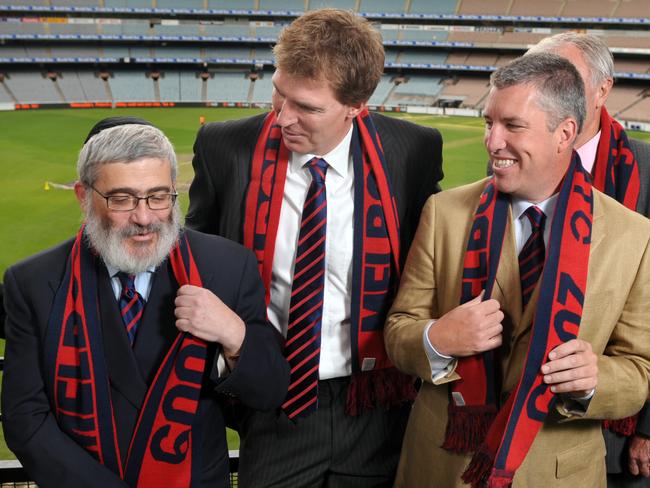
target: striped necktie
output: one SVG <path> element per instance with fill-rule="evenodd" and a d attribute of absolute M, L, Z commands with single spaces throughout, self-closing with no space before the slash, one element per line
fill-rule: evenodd
<path fill-rule="evenodd" d="M 133 346 L 138 327 L 142 316 L 145 303 L 143 297 L 135 290 L 135 275 L 128 275 L 120 271 L 117 276 L 121 283 L 122 289 L 119 299 L 119 303 L 121 314 L 126 330 L 131 346 Z"/>
<path fill-rule="evenodd" d="M 519 263 L 523 308 L 525 308 L 529 301 L 542 272 L 545 258 L 544 230 L 545 218 L 545 214 L 536 206 L 532 205 L 525 210 L 524 214 L 530 222 L 532 231 L 530 235 L 519 254 Z"/>
<path fill-rule="evenodd" d="M 325 179 L 328 165 L 324 159 L 314 158 L 307 164 L 312 177 L 303 208 L 294 268 L 285 353 L 291 369 L 290 383 L 286 399 L 282 407 L 289 418 L 307 415 L 317 409 L 318 377 L 324 282 L 327 209 Z"/>

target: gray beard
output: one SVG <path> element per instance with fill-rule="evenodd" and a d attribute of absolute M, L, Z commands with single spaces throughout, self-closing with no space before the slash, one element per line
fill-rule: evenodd
<path fill-rule="evenodd" d="M 106 265 L 113 267 L 127 274 L 137 274 L 159 266 L 167 257 L 178 239 L 180 231 L 180 209 L 177 202 L 172 208 L 172 213 L 167 221 L 154 223 L 147 226 L 129 225 L 121 229 L 114 229 L 109 221 L 105 222 L 93 212 L 92 205 L 86 205 L 86 219 L 85 234 L 89 244 L 101 257 Z M 124 239 L 143 232 L 155 232 L 159 235 L 154 249 L 146 254 L 134 254 L 127 252 L 123 243 Z"/>

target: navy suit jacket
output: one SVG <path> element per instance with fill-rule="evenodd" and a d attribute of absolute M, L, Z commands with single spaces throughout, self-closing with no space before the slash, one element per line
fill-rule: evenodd
<path fill-rule="evenodd" d="M 8 269 L 5 275 L 6 332 L 7 336 L 2 394 L 3 426 L 6 440 L 33 480 L 43 487 L 74 487 L 85 486 L 122 487 L 126 485 L 119 477 L 99 463 L 59 428 L 44 386 L 43 341 L 54 297 L 65 272 L 65 266 L 73 241 L 69 240 L 61 245 L 32 257 Z M 233 372 L 221 379 L 215 367 L 219 344 L 209 345 L 206 378 L 198 409 L 199 437 L 194 439 L 201 448 L 200 469 L 201 479 L 197 486 L 228 486 L 228 459 L 224 415 L 230 405 L 229 396 L 236 397 L 251 408 L 266 410 L 277 407 L 285 398 L 289 377 L 288 366 L 282 355 L 282 338 L 266 320 L 263 286 L 252 253 L 239 245 L 222 238 L 187 230 L 187 235 L 204 287 L 212 291 L 246 323 L 246 331 L 240 357 Z M 136 420 L 148 388 L 164 356 L 177 334 L 174 313 L 174 300 L 178 286 L 167 260 L 155 271 L 151 290 L 133 350 L 129 344 L 105 266 L 98 260 L 98 292 L 102 331 L 120 452 L 125 457 Z"/>

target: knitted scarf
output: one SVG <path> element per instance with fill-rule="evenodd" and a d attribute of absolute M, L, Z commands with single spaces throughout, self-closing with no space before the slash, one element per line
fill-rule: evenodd
<path fill-rule="evenodd" d="M 579 329 L 586 285 L 593 209 L 592 186 L 575 152 L 561 186 L 552 223 L 546 261 L 541 279 L 540 292 L 533 322 L 529 348 L 518 384 L 504 405 L 498 406 L 499 391 L 496 355 L 498 351 L 491 351 L 459 360 L 457 370 L 462 379 L 450 385 L 449 419 L 443 448 L 460 453 L 475 453 L 462 478 L 474 487 L 500 488 L 510 486 L 515 473 L 523 461 L 549 411 L 555 406 L 556 398 L 545 383 L 539 369 L 553 348 L 576 337 Z M 460 303 L 466 303 L 485 289 L 485 299 L 489 298 L 493 290 L 508 218 L 509 197 L 498 192 L 491 178 L 482 194 L 474 219 L 465 256 Z"/>
<path fill-rule="evenodd" d="M 384 347 L 383 324 L 395 293 L 400 271 L 399 224 L 395 198 L 391 188 L 381 142 L 367 109 L 355 118 L 351 147 L 354 175 L 354 245 L 351 302 L 351 349 L 353 375 L 348 392 L 346 411 L 351 415 L 356 415 L 364 408 L 372 408 L 376 403 L 388 407 L 416 397 L 412 379 L 398 372 L 388 358 Z M 244 222 L 244 245 L 255 252 L 266 291 L 267 305 L 270 299 L 270 287 L 274 252 L 290 152 L 282 142 L 281 128 L 276 123 L 276 113 L 270 112 L 266 118 L 257 142 L 252 162 L 251 177 L 246 199 Z"/>
<path fill-rule="evenodd" d="M 595 163 L 592 169 L 593 183 L 594 187 L 615 199 L 628 208 L 635 211 L 640 190 L 640 182 L 638 164 L 632 151 L 626 134 L 623 127 L 608 114 L 604 106 L 601 111 L 601 118 L 600 122 L 601 132 Z M 630 436 L 636 431 L 636 427 L 638 415 L 616 420 L 607 420 L 603 422 L 604 427 L 624 436 Z"/>
<path fill-rule="evenodd" d="M 99 462 L 114 472 L 132 487 L 162 486 L 179 488 L 195 486 L 199 478 L 193 475 L 198 463 L 192 459 L 200 459 L 193 439 L 192 428 L 199 400 L 206 357 L 206 343 L 186 333 L 179 333 L 162 362 L 149 388 L 133 433 L 126 461 L 122 463 L 118 443 L 103 342 L 97 292 L 97 256 L 86 246 L 82 227 L 77 235 L 67 262 L 65 275 L 55 297 L 45 342 L 46 387 L 60 428 Z M 169 257 L 174 275 L 179 284 L 202 285 L 186 236 L 182 236 Z"/>

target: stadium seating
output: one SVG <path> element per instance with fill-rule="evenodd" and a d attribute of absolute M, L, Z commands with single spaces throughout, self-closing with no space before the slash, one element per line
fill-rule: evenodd
<path fill-rule="evenodd" d="M 411 0 L 409 12 L 411 13 L 424 14 L 452 14 L 456 13 L 457 4 L 458 4 L 457 0 L 438 0 L 434 1 L 428 0 Z"/>
<path fill-rule="evenodd" d="M 251 81 L 247 77 L 245 72 L 223 72 L 219 71 L 214 73 L 214 77 L 209 80 L 207 86 L 207 101 L 237 102 L 249 102 L 248 98 Z"/>

